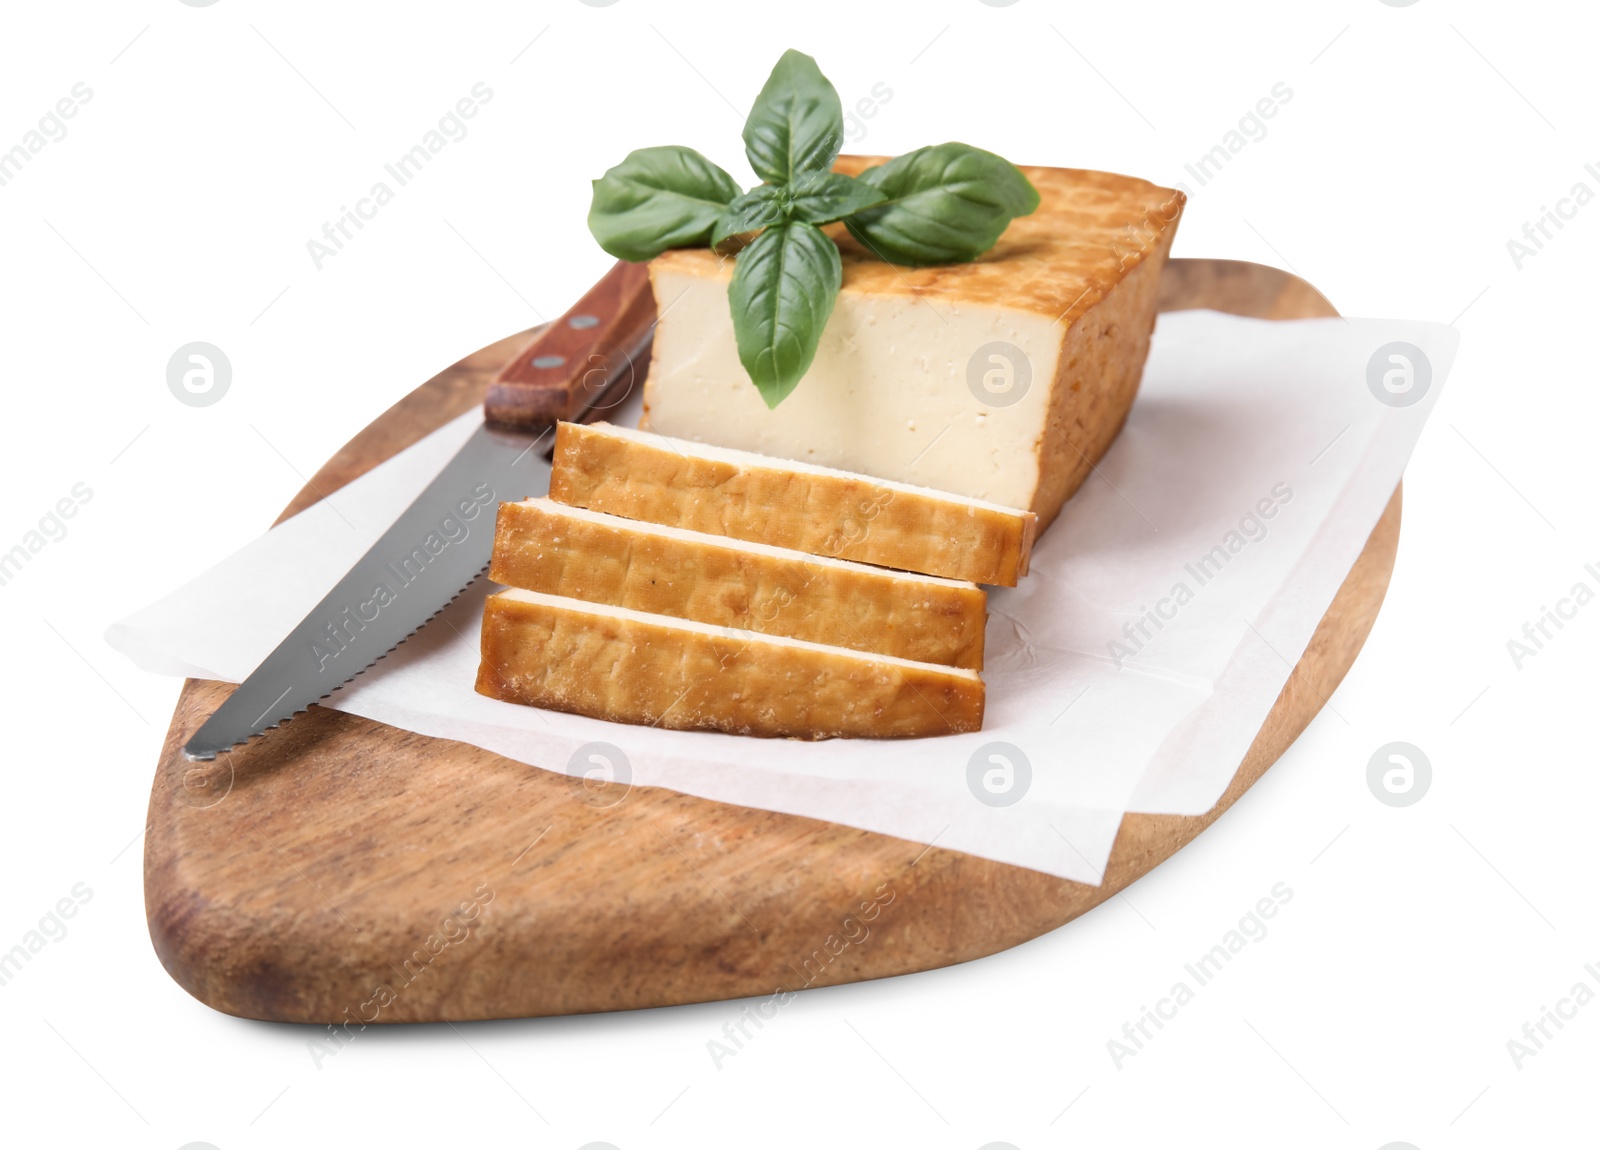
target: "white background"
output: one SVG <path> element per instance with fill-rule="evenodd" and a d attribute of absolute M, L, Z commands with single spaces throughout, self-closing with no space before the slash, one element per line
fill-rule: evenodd
<path fill-rule="evenodd" d="M 1518 670 L 1505 645 L 1600 562 L 1594 518 L 1594 276 L 1600 205 L 1587 205 L 1518 269 L 1506 244 L 1581 180 L 1600 193 L 1589 5 L 1463 3 L 1044 5 L 810 3 L 800 6 L 615 3 L 340 4 L 126 0 L 120 3 L 7 4 L 0 28 L 0 149 L 11 147 L 79 81 L 94 95 L 0 194 L 0 312 L 6 356 L 0 551 L 82 482 L 94 496 L 0 594 L 7 769 L 0 812 L 0 951 L 17 943 L 77 882 L 94 891 L 61 937 L 0 989 L 0 1117 L 6 1144 L 257 1147 L 460 1142 L 542 1146 L 871 1145 L 1219 1145 L 1316 1147 L 1574 1145 L 1590 1135 L 1600 1004 L 1592 1002 L 1518 1069 L 1506 1045 L 1600 962 L 1591 832 L 1599 788 L 1593 730 L 1600 605 L 1590 605 Z M 1348 314 L 1454 321 L 1463 339 L 1451 380 L 1408 472 L 1399 565 L 1370 642 L 1325 714 L 1221 823 L 1120 898 L 1050 936 L 963 968 L 808 993 L 719 1070 L 705 1048 L 738 1009 L 725 1003 L 606 1017 L 473 1025 L 370 1030 L 318 1070 L 306 1051 L 313 1029 L 248 1023 L 213 1013 L 167 979 L 145 933 L 138 835 L 177 682 L 142 675 L 100 643 L 104 627 L 228 554 L 261 530 L 323 460 L 392 401 L 464 353 L 562 310 L 610 263 L 585 233 L 588 182 L 635 146 L 694 145 L 749 182 L 738 140 L 743 112 L 783 47 L 814 53 L 849 105 L 881 82 L 892 91 L 853 150 L 893 153 L 955 137 L 1024 161 L 1125 171 L 1193 190 L 1174 255 L 1234 257 L 1292 268 Z M 305 245 L 480 80 L 494 97 L 435 161 L 319 272 Z M 1295 892 L 1270 928 L 1119 1070 L 1106 1045 L 1278 882 Z M 213 408 L 184 407 L 166 388 L 168 356 L 194 339 L 223 347 L 235 370 L 231 391 Z M 1393 739 L 1417 744 L 1433 761 L 1432 789 L 1404 810 L 1378 803 L 1364 781 L 1368 756 Z M 1280 81 L 1294 94 L 1259 138 L 1203 188 L 1183 173 Z"/>

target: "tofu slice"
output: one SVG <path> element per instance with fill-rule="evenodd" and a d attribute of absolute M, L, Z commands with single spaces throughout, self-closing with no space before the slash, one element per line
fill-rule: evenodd
<path fill-rule="evenodd" d="M 978 730 L 983 720 L 984 684 L 975 672 L 674 618 L 513 588 L 486 599 L 477 690 L 488 697 L 612 721 L 680 729 L 705 729 L 745 735 L 806 738 L 928 736 Z"/>
<path fill-rule="evenodd" d="M 644 394 L 646 426 L 667 435 L 803 461 L 947 491 L 1037 513 L 1043 531 L 1112 443 L 1135 397 L 1155 320 L 1159 281 L 1185 201 L 1183 193 L 1124 176 L 1082 170 L 1024 167 L 1042 199 L 1034 214 L 1014 220 L 992 250 L 973 263 L 917 269 L 890 265 L 865 250 L 838 225 L 829 229 L 843 252 L 843 286 L 811 368 L 791 396 L 769 410 L 738 360 L 727 297 L 734 262 L 703 249 L 671 250 L 652 262 L 650 272 L 660 318 Z M 853 175 L 882 159 L 841 156 L 837 168 Z"/>
<path fill-rule="evenodd" d="M 492 580 L 512 587 L 691 620 L 926 662 L 982 669 L 986 593 L 975 584 L 891 570 L 609 515 L 538 498 L 500 505 L 490 571 Z"/>
<path fill-rule="evenodd" d="M 848 560 L 978 583 L 1013 587 L 1026 572 L 1036 530 L 1035 514 L 926 488 L 599 423 L 587 425 L 561 423 L 557 429 L 550 494 L 556 501 L 628 518 Z"/>

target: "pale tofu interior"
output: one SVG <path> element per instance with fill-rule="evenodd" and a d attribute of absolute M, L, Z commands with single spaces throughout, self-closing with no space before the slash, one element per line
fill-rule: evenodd
<path fill-rule="evenodd" d="M 894 656 L 868 653 L 781 636 L 707 624 L 691 620 L 659 615 L 611 605 L 589 603 L 564 597 L 519 589 L 508 589 L 496 593 L 495 598 L 540 605 L 574 614 L 617 619 L 666 629 L 726 638 L 748 644 L 802 649 L 863 663 L 917 669 L 921 671 L 980 681 L 978 673 L 969 669 L 919 662 Z"/>
<path fill-rule="evenodd" d="M 935 487 L 910 480 L 866 472 L 818 459 L 795 459 L 765 451 L 761 448 L 740 448 L 708 443 L 669 434 L 657 424 L 655 407 L 651 407 L 651 429 L 635 429 L 607 423 L 590 425 L 587 429 L 687 456 L 725 463 L 737 467 L 788 470 L 803 474 L 826 475 L 869 482 L 893 491 L 965 507 L 976 507 L 1013 516 L 1025 514 L 1027 503 L 1005 503 L 954 492 L 948 487 Z M 743 386 L 756 395 L 753 385 L 744 376 Z M 1032 460 L 1032 473 L 1037 479 L 1037 460 Z M 874 436 L 861 436 L 864 444 L 870 444 Z M 782 405 L 786 411 L 794 396 Z M 765 409 L 757 394 L 757 402 Z"/>
<path fill-rule="evenodd" d="M 714 440 L 720 444 L 953 492 L 1010 508 L 1029 508 L 1039 485 L 1039 452 L 1065 330 L 1047 315 L 938 296 L 888 297 L 843 289 L 809 372 L 777 409 L 769 409 L 738 360 L 724 277 L 657 267 L 656 293 L 661 312 L 646 395 L 650 428 L 670 436 Z M 987 370 L 994 365 L 980 350 L 997 341 L 1015 346 L 1027 357 L 1032 379 L 1020 400 L 1006 407 L 984 402 L 968 387 L 969 362 L 977 355 Z"/>
<path fill-rule="evenodd" d="M 523 505 L 534 506 L 548 513 L 617 529 L 672 539 L 704 547 L 766 556 L 790 562 L 801 562 L 834 569 L 846 569 L 872 576 L 921 585 L 933 585 L 977 590 L 978 585 L 971 582 L 857 563 L 829 556 L 812 554 L 723 536 L 714 536 L 678 527 L 625 518 L 557 502 L 547 497 L 537 497 L 521 501 Z M 692 445 L 700 454 L 705 454 L 700 445 Z"/>

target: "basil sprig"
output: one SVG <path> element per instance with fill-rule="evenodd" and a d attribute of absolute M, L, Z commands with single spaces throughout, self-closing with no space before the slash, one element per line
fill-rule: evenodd
<path fill-rule="evenodd" d="M 968 261 L 992 247 L 1014 217 L 1030 214 L 1039 204 L 1038 192 L 1016 167 L 995 154 L 956 142 L 922 148 L 863 172 L 859 179 L 879 192 L 881 200 L 847 217 L 844 223 L 854 237 L 879 256 L 897 264 L 924 266 Z"/>
<path fill-rule="evenodd" d="M 995 154 L 955 142 L 919 149 L 852 177 L 832 171 L 844 134 L 839 95 L 811 57 L 789 49 L 778 61 L 750 111 L 743 134 L 747 159 L 763 183 L 743 192 L 728 173 L 691 148 L 662 147 L 637 150 L 595 182 L 588 227 L 603 249 L 619 259 L 642 262 L 673 248 L 722 245 L 733 237 L 754 236 L 737 254 L 729 301 L 740 361 L 770 408 L 787 398 L 810 367 L 843 279 L 839 249 L 820 227 L 839 220 L 864 247 L 892 263 L 920 266 L 971 261 L 992 247 L 1012 219 L 1036 209 L 1039 195 L 1019 169 Z"/>
<path fill-rule="evenodd" d="M 791 49 L 782 55 L 756 99 L 742 131 L 746 154 L 755 173 L 770 185 L 786 185 L 807 172 L 828 170 L 836 159 L 844 136 L 841 102 L 836 90 L 821 72 L 814 59 Z"/>
<path fill-rule="evenodd" d="M 814 224 L 794 219 L 768 226 L 738 257 L 729 291 L 739 356 L 769 407 L 774 407 L 792 391 L 813 360 L 821 333 L 832 311 L 842 278 L 842 264 L 838 246 Z"/>
<path fill-rule="evenodd" d="M 668 146 L 636 150 L 593 184 L 593 198 L 587 224 L 604 250 L 618 258 L 635 262 L 646 261 L 672 248 L 704 245 L 727 204 L 739 195 L 739 186 L 727 172 L 691 148 Z"/>

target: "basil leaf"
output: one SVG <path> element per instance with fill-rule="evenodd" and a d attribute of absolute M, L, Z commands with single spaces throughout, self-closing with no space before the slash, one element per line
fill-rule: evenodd
<path fill-rule="evenodd" d="M 728 203 L 740 194 L 738 185 L 729 174 L 695 150 L 683 147 L 669 146 L 635 150 L 593 184 L 593 197 L 587 225 L 603 250 L 620 259 L 638 262 L 651 259 L 667 249 L 707 244 L 713 225 Z"/>
<path fill-rule="evenodd" d="M 770 409 L 777 406 L 794 389 L 811 364 L 843 279 L 841 257 L 836 244 L 812 224 L 791 220 L 770 226 L 738 255 L 728 294 L 740 360 Z"/>
<path fill-rule="evenodd" d="M 768 184 L 787 184 L 809 171 L 829 170 L 837 157 L 843 138 L 842 107 L 837 91 L 821 72 L 813 58 L 790 49 L 786 51 L 775 66 L 751 109 L 743 133 L 747 156 L 755 172 Z"/>
<path fill-rule="evenodd" d="M 859 212 L 844 221 L 853 236 L 871 251 L 888 261 L 913 267 L 971 261 L 992 247 L 1013 218 L 1031 213 L 1039 204 L 1038 193 L 1019 169 L 997 155 L 963 144 L 953 142 L 919 149 L 861 173 L 858 179 L 884 192 L 886 201 Z"/>
<path fill-rule="evenodd" d="M 840 173 L 826 171 L 807 173 L 791 184 L 792 218 L 815 224 L 833 222 L 885 200 L 885 193 L 871 185 Z"/>
<path fill-rule="evenodd" d="M 716 221 L 711 233 L 710 242 L 712 247 L 717 247 L 726 239 L 732 236 L 756 231 L 787 218 L 789 211 L 788 196 L 785 188 L 764 183 L 739 196 L 730 203 Z"/>

